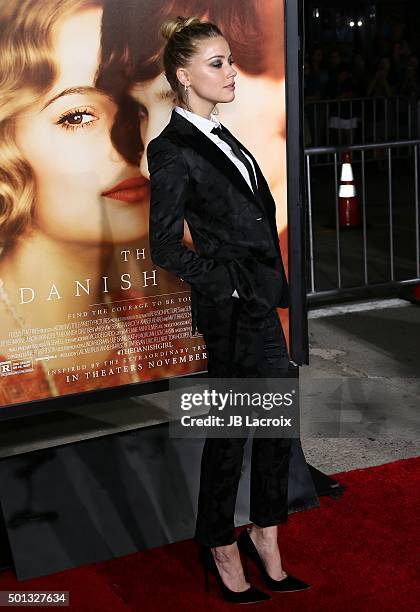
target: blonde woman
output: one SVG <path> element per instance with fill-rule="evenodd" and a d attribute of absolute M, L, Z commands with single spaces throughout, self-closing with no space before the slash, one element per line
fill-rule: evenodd
<path fill-rule="evenodd" d="M 288 287 L 278 241 L 274 200 L 254 155 L 215 116 L 216 103 L 229 104 L 235 97 L 237 72 L 229 43 L 216 24 L 193 17 L 175 17 L 163 21 L 161 32 L 166 41 L 163 53 L 163 65 L 166 78 L 177 100 L 167 126 L 147 146 L 147 157 L 151 183 L 150 240 L 152 257 L 156 264 L 187 281 L 196 295 L 197 325 L 206 342 L 209 376 L 213 378 L 288 377 L 289 355 L 276 308 L 288 306 Z M 246 603 L 269 600 L 270 596 L 246 581 L 238 550 L 255 562 L 269 588 L 279 592 L 305 590 L 309 585 L 283 571 L 277 537 L 277 525 L 288 520 L 287 490 L 291 438 L 254 438 L 252 447 L 250 519 L 253 523 L 252 529 L 243 531 L 237 543 L 234 530 L 234 512 L 243 456 L 244 438 L 206 438 L 203 451 L 195 538 L 200 543 L 199 556 L 205 571 L 214 574 L 223 597 L 231 603 Z M 185 219 L 189 227 L 195 251 L 182 243 Z"/>

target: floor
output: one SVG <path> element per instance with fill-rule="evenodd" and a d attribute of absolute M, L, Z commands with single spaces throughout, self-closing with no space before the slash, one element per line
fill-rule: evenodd
<path fill-rule="evenodd" d="M 420 307 L 403 300 L 393 299 L 316 309 L 309 312 L 310 363 L 300 368 L 302 445 L 308 462 L 327 474 L 382 464 L 399 459 L 420 455 L 420 362 L 419 353 Z"/>

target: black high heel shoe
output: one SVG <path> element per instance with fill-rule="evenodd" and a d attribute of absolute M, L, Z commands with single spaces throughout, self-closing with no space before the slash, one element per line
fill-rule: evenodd
<path fill-rule="evenodd" d="M 266 570 L 262 560 L 249 534 L 248 528 L 246 528 L 240 535 L 238 539 L 238 545 L 240 552 L 245 556 L 244 570 L 245 576 L 248 581 L 248 570 L 247 557 L 253 561 L 261 573 L 265 583 L 270 590 L 280 592 L 291 592 L 304 590 L 310 588 L 310 585 L 291 575 L 287 575 L 287 577 L 281 580 L 276 580 L 271 577 Z"/>
<path fill-rule="evenodd" d="M 238 592 L 230 590 L 223 582 L 216 564 L 210 547 L 200 545 L 199 552 L 199 558 L 203 566 L 206 592 L 209 592 L 208 575 L 209 570 L 215 577 L 223 598 L 226 601 L 232 603 L 255 603 L 270 600 L 271 596 L 265 592 L 261 591 L 252 585 L 247 590 Z"/>

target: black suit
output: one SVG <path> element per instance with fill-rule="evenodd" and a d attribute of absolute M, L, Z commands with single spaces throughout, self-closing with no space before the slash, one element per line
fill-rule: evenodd
<path fill-rule="evenodd" d="M 193 335 L 195 331 L 197 292 L 220 304 L 230 298 L 235 288 L 244 300 L 251 316 L 267 313 L 273 306 L 288 307 L 288 287 L 280 252 L 275 214 L 275 203 L 265 179 L 254 157 L 241 143 L 237 142 L 253 161 L 256 171 L 260 197 L 255 196 L 238 169 L 224 153 L 192 123 L 173 110 L 171 120 L 158 137 L 149 142 L 147 153 L 152 191 L 150 217 L 150 244 L 152 260 L 158 265 L 172 272 L 191 284 L 192 298 Z M 184 216 L 187 221 L 196 250 L 195 253 L 181 243 L 184 230 Z"/>
<path fill-rule="evenodd" d="M 275 307 L 288 307 L 288 287 L 280 252 L 275 214 L 275 203 L 265 179 L 254 157 L 236 138 L 238 144 L 252 159 L 257 174 L 258 192 L 254 193 L 236 166 L 219 147 L 188 120 L 173 109 L 171 120 L 158 137 L 149 142 L 147 153 L 151 185 L 150 226 L 149 231 L 151 254 L 153 262 L 191 284 L 193 329 L 203 333 L 208 353 L 208 375 L 213 378 L 242 377 L 286 377 L 289 361 L 287 347 Z M 207 438 L 203 450 L 196 538 L 204 544 L 215 546 L 234 542 L 233 515 L 242 462 L 244 438 L 218 439 Z M 272 439 L 254 438 L 251 471 L 251 520 L 264 527 L 287 520 L 287 486 L 290 440 L 285 438 Z M 183 245 L 184 217 L 188 224 L 196 252 Z M 231 296 L 236 288 L 240 299 Z"/>

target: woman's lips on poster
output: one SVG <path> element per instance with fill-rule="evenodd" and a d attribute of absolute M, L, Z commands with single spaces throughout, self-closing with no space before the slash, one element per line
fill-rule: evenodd
<path fill-rule="evenodd" d="M 141 201 L 149 196 L 149 180 L 142 176 L 135 176 L 127 179 L 117 184 L 110 189 L 102 192 L 102 196 L 129 203 L 133 203 Z"/>
<path fill-rule="evenodd" d="M 233 82 L 228 85 L 224 87 L 226 88 L 233 89 L 235 88 L 235 83 Z"/>

